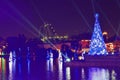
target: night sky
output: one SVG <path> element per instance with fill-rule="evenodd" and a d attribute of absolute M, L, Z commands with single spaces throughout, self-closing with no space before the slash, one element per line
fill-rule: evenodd
<path fill-rule="evenodd" d="M 45 21 L 46 22 L 52 25 L 56 31 L 57 34 L 60 35 L 67 35 L 72 36 L 70 35 L 75 35 L 87 32 L 91 32 L 93 31 L 94 21 L 95 23 L 94 13 L 97 12 L 99 13 L 99 17 L 100 25 L 102 29 L 102 31 L 107 31 L 110 36 L 117 34 L 120 36 L 120 0 L 0 0 L 0 36 L 5 38 L 9 36 L 16 36 L 19 34 L 23 34 L 28 37 L 34 37 L 38 36 L 38 31 Z"/>

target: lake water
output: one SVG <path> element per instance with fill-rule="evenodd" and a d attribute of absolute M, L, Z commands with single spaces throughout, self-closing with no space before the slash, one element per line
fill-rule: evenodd
<path fill-rule="evenodd" d="M 58 60 L 53 60 L 52 58 L 49 60 L 42 59 L 38 57 L 34 57 L 30 59 L 22 58 L 17 58 L 19 59 L 11 58 L 7 59 L 3 58 L 0 58 L 0 80 L 120 80 L 120 67 L 105 67 L 107 68 L 101 67 L 88 67 L 72 66 L 65 66 L 64 63 Z"/>

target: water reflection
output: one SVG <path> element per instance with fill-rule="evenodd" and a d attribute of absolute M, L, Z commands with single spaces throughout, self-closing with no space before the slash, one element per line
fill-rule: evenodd
<path fill-rule="evenodd" d="M 81 70 L 81 77 L 82 79 L 80 80 L 85 80 L 85 74 L 86 76 L 85 71 L 83 67 Z"/>
<path fill-rule="evenodd" d="M 3 77 L 0 79 L 5 80 L 6 80 L 6 60 L 4 58 L 0 58 L 1 59 L 1 63 L 2 71 L 1 70 L 2 74 L 1 76 Z"/>
<path fill-rule="evenodd" d="M 47 60 L 47 71 L 52 71 L 53 73 L 53 58 L 49 58 L 51 59 Z"/>
<path fill-rule="evenodd" d="M 47 69 L 46 80 L 52 80 L 50 79 L 54 76 L 52 76 L 53 72 L 53 58 L 51 58 L 46 61 L 47 64 L 46 65 Z"/>
<path fill-rule="evenodd" d="M 55 60 L 54 62 L 52 57 L 50 60 L 45 60 L 47 61 L 40 63 L 42 62 L 38 62 L 41 60 L 36 58 L 35 61 L 32 59 L 26 59 L 24 60 L 20 59 L 16 59 L 12 57 L 10 57 L 9 60 L 8 60 L 4 58 L 0 58 L 0 80 L 120 80 L 120 69 L 119 67 L 111 68 L 112 67 L 108 68 L 104 68 L 100 67 L 102 68 L 96 67 L 77 67 L 65 66 L 63 62 L 59 60 L 55 62 Z M 44 65 L 45 64 L 47 65 Z"/>
<path fill-rule="evenodd" d="M 0 77 L 2 80 L 2 58 L 0 58 Z"/>
<path fill-rule="evenodd" d="M 108 69 L 100 68 L 90 68 L 89 71 L 89 80 L 109 80 L 110 79 L 110 75 Z"/>
<path fill-rule="evenodd" d="M 30 74 L 30 59 L 27 59 L 27 66 L 28 74 Z"/>
<path fill-rule="evenodd" d="M 10 61 L 9 64 L 9 80 L 14 80 L 12 79 L 16 76 L 13 75 L 16 73 L 16 60 L 12 60 L 14 61 Z"/>
<path fill-rule="evenodd" d="M 56 79 L 61 80 L 65 80 L 63 79 L 70 80 L 72 79 L 77 80 L 117 80 L 116 77 L 118 76 L 116 76 L 117 74 L 114 68 L 111 70 L 111 68 L 99 68 L 95 67 L 97 68 L 91 67 L 86 67 L 88 68 L 84 67 L 68 67 L 64 66 L 63 62 L 59 60 L 58 59 L 58 64 L 53 64 L 53 59 L 49 59 L 51 60 L 47 60 L 47 71 L 50 71 L 47 75 L 48 76 L 50 77 L 48 79 L 53 77 L 53 74 L 56 76 L 57 76 L 59 77 Z M 58 76 L 57 73 L 55 73 L 54 72 L 55 72 L 57 71 L 55 70 L 57 70 L 55 65 L 58 65 L 58 72 Z M 52 73 L 50 73 L 52 71 L 54 73 Z"/>
<path fill-rule="evenodd" d="M 21 62 L 18 62 L 18 73 L 21 74 L 22 72 L 22 66 Z"/>
<path fill-rule="evenodd" d="M 58 61 L 58 70 L 59 80 L 63 80 L 63 62 L 59 60 Z"/>
<path fill-rule="evenodd" d="M 71 80 L 71 76 L 70 67 L 66 67 L 66 78 L 67 80 Z"/>
<path fill-rule="evenodd" d="M 14 53 L 10 52 L 9 63 L 9 80 L 14 80 L 12 79 L 16 76 L 13 75 L 16 73 L 16 59 L 14 59 L 15 55 L 15 51 L 12 52 Z"/>
<path fill-rule="evenodd" d="M 112 80 L 116 80 L 116 72 L 113 70 L 112 69 L 111 76 Z"/>

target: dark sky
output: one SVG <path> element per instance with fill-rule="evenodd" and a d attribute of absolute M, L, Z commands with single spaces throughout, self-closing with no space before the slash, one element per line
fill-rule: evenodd
<path fill-rule="evenodd" d="M 53 26 L 56 31 L 57 34 L 62 35 L 74 35 L 87 32 L 91 32 L 93 31 L 94 21 L 94 13 L 97 12 L 99 13 L 99 17 L 100 25 L 102 29 L 102 31 L 106 31 L 110 34 L 109 35 L 119 34 L 120 36 L 120 0 L 0 0 L 0 36 L 5 38 L 9 36 L 16 36 L 19 34 L 24 34 L 28 37 L 34 37 L 38 35 L 38 33 L 40 26 L 42 26 L 44 22 L 48 22 L 49 23 Z"/>

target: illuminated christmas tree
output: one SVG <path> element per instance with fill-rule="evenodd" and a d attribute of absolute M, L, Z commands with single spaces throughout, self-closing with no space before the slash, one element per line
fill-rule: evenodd
<path fill-rule="evenodd" d="M 108 53 L 106 49 L 105 43 L 103 37 L 101 29 L 99 23 L 98 19 L 99 15 L 97 14 L 95 14 L 95 20 L 96 18 L 94 26 L 94 32 L 93 32 L 91 41 L 90 45 L 90 49 L 88 54 L 91 55 L 107 55 Z"/>

